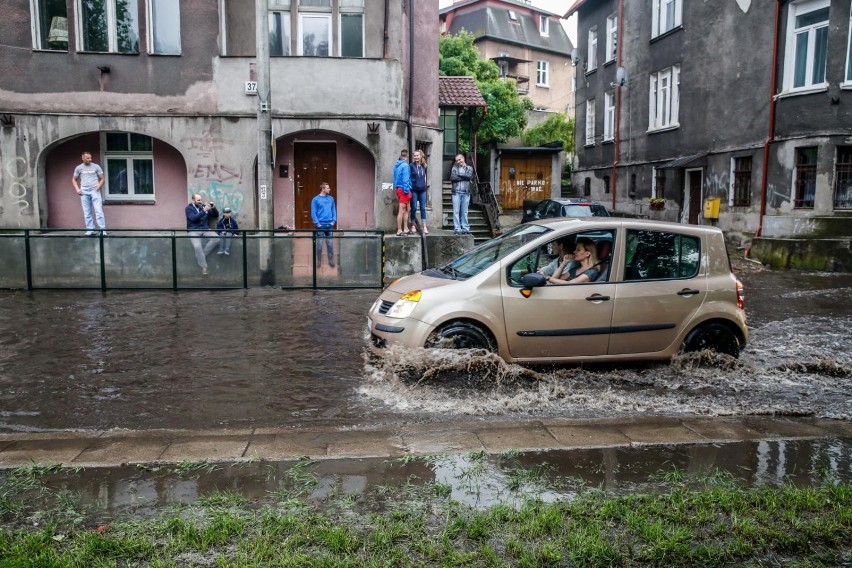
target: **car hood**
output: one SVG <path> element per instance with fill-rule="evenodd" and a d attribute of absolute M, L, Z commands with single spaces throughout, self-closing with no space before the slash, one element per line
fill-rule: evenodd
<path fill-rule="evenodd" d="M 459 282 L 456 280 L 429 276 L 419 273 L 400 278 L 393 282 L 387 287 L 386 291 L 397 293 L 401 295 L 414 290 L 421 290 L 440 287 Z"/>

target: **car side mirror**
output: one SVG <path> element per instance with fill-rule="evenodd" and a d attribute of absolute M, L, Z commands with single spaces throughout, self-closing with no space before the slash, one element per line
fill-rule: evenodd
<path fill-rule="evenodd" d="M 536 272 L 527 274 L 521 277 L 521 283 L 523 287 L 521 290 L 521 294 L 525 297 L 530 297 L 533 288 L 538 287 L 544 287 L 547 283 L 547 277 L 539 273 Z"/>

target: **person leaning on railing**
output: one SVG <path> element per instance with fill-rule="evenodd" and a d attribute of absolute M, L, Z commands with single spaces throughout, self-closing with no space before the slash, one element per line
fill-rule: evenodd
<path fill-rule="evenodd" d="M 203 275 L 209 274 L 206 257 L 217 245 L 217 234 L 209 229 L 209 217 L 211 212 L 215 210 L 215 206 L 212 202 L 204 205 L 200 194 L 194 194 L 190 203 L 186 206 L 185 211 L 187 222 L 187 228 L 190 242 L 194 250 L 197 262 L 201 268 Z"/>

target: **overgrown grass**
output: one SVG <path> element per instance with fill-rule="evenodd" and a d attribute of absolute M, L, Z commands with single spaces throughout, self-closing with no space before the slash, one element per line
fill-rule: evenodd
<path fill-rule="evenodd" d="M 56 466 L 24 468 L 8 472 L 0 486 L 0 567 L 199 566 L 464 566 L 468 567 L 785 565 L 790 566 L 831 566 L 852 564 L 852 485 L 829 480 L 813 487 L 780 486 L 741 487 L 731 476 L 717 471 L 694 477 L 674 468 L 654 476 L 668 485 L 664 492 L 616 496 L 594 488 L 577 491 L 574 498 L 548 503 L 529 497 L 531 488 L 548 489 L 559 483 L 547 466 L 524 468 L 513 462 L 507 469 L 507 492 L 520 492 L 522 499 L 480 510 L 450 498 L 452 486 L 408 476 L 397 485 L 374 486 L 358 496 L 334 487 L 319 501 L 310 497 L 319 479 L 310 460 L 299 461 L 282 474 L 278 488 L 263 499 L 250 499 L 233 490 L 210 490 L 190 504 L 172 504 L 150 517 L 111 517 L 95 504 L 82 505 L 68 490 L 53 489 L 46 481 L 49 476 L 76 474 Z M 469 453 L 453 484 L 475 494 L 485 474 L 485 455 Z M 214 474 L 218 468 L 204 462 L 163 469 L 162 474 L 183 478 Z M 407 457 L 392 466 L 404 467 L 420 459 Z M 514 455 L 500 457 L 512 463 Z"/>

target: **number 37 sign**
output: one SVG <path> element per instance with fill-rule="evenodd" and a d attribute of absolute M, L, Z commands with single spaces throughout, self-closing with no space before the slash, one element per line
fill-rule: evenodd
<path fill-rule="evenodd" d="M 245 95 L 257 95 L 258 89 L 258 85 L 256 81 L 245 81 Z"/>

